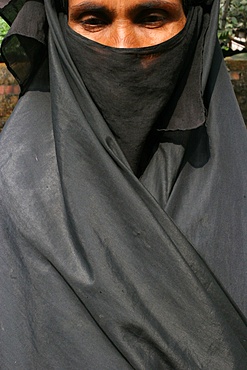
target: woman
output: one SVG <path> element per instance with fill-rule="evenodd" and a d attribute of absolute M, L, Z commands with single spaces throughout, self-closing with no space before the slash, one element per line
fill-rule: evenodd
<path fill-rule="evenodd" d="M 84 369 L 89 370 L 143 369 L 147 370 L 170 369 L 246 369 L 247 362 L 246 289 L 247 274 L 246 227 L 247 210 L 245 186 L 247 179 L 245 159 L 247 152 L 246 130 L 237 106 L 216 39 L 218 2 L 191 5 L 178 0 L 156 1 L 71 0 L 67 2 L 1 0 L 1 15 L 13 25 L 2 46 L 2 52 L 7 64 L 20 83 L 22 92 L 19 102 L 1 135 L 0 157 L 1 221 L 0 227 L 1 243 L 1 368 L 6 369 Z"/>

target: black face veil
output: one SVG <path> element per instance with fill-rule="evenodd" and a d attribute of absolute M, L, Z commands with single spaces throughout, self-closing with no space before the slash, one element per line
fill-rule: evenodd
<path fill-rule="evenodd" d="M 115 137 L 134 173 L 138 175 L 144 170 L 148 155 L 148 145 L 145 145 L 148 136 L 152 133 L 159 122 L 164 123 L 163 117 L 179 79 L 188 72 L 201 29 L 203 16 L 202 9 L 192 7 L 188 15 L 187 23 L 182 31 L 169 40 L 151 47 L 127 49 L 121 49 L 104 46 L 79 35 L 67 25 L 67 17 L 61 19 L 61 27 L 64 32 L 64 37 L 68 50 L 83 81 L 95 103 Z"/>
<path fill-rule="evenodd" d="M 50 1 L 5 1 L 1 2 L 1 14 L 13 24 L 3 46 L 3 57 L 21 84 L 22 96 L 0 137 L 0 184 L 1 326 L 1 367 L 8 369 L 84 369 L 88 370 L 145 369 L 247 369 L 247 326 L 243 313 L 247 315 L 247 236 L 246 169 L 247 139 L 244 124 L 238 109 L 216 39 L 218 2 L 196 7 L 201 16 L 197 31 L 198 36 L 188 68 L 176 84 L 165 110 L 145 142 L 151 150 L 140 178 L 135 176 L 117 139 L 88 88 L 66 45 L 61 25 L 64 14 L 58 16 Z"/>

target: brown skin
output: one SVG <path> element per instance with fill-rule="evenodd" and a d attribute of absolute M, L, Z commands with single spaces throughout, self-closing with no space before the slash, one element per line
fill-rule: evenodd
<path fill-rule="evenodd" d="M 182 0 L 69 0 L 68 13 L 68 23 L 71 28 L 78 33 L 87 38 L 107 46 L 122 48 L 134 48 L 145 47 L 155 45 L 170 39 L 182 30 L 186 22 L 186 18 L 182 4 Z"/>

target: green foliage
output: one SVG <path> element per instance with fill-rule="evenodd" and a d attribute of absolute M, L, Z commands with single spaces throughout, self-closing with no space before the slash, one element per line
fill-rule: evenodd
<path fill-rule="evenodd" d="M 231 40 L 233 40 L 236 36 L 238 31 L 244 31 L 246 37 L 247 21 L 247 0 L 221 0 L 220 5 L 220 11 L 219 30 L 218 35 L 223 49 L 228 49 L 230 45 Z"/>
<path fill-rule="evenodd" d="M 3 38 L 8 31 L 9 27 L 7 23 L 0 17 L 0 45 L 1 43 Z"/>

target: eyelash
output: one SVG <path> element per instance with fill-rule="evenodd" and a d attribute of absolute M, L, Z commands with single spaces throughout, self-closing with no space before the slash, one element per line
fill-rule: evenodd
<path fill-rule="evenodd" d="M 104 21 L 101 17 L 97 16 L 91 16 L 84 20 L 81 20 L 80 23 L 85 24 L 91 25 L 94 26 L 100 24 L 104 25 L 102 24 L 108 25 L 106 24 L 110 23 L 109 21 L 105 20 Z"/>

